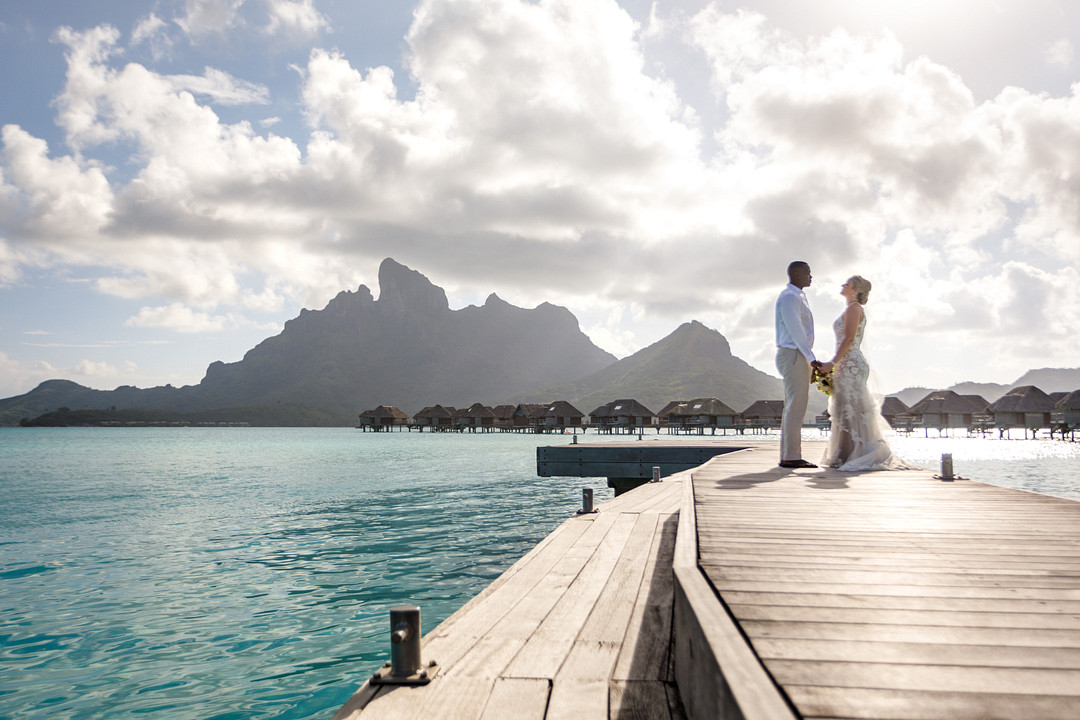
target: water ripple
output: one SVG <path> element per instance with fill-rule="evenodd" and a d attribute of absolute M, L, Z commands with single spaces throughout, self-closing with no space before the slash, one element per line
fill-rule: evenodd
<path fill-rule="evenodd" d="M 310 718 L 330 715 L 389 653 L 385 641 L 388 607 L 405 602 L 422 604 L 425 631 L 459 607 L 577 508 L 581 482 L 535 478 L 535 437 L 362 437 L 351 431 L 85 430 L 22 432 L 0 443 L 0 491 L 11 500 L 0 511 L 0 717 L 134 718 L 149 714 L 172 718 Z"/>

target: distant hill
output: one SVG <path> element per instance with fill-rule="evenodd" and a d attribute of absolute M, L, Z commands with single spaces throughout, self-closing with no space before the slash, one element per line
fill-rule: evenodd
<path fill-rule="evenodd" d="M 290 418 L 319 418 L 319 424 L 353 425 L 360 411 L 382 404 L 396 405 L 410 414 L 429 404 L 465 405 L 477 402 L 493 404 L 507 397 L 521 396 L 593 372 L 613 363 L 616 358 L 591 342 L 568 309 L 545 303 L 533 309 L 518 308 L 491 294 L 483 306 L 450 311 L 445 292 L 421 274 L 387 258 L 379 268 L 380 299 L 376 300 L 363 284 L 356 292 L 342 292 L 321 311 L 304 310 L 277 335 L 261 342 L 236 363 L 214 362 L 198 385 L 179 388 L 168 386 L 146 389 L 123 387 L 110 391 L 93 390 L 65 380 L 49 380 L 23 396 L 0 400 L 0 424 L 12 425 L 59 408 L 140 410 L 153 409 L 184 413 L 233 408 L 246 417 L 262 417 L 260 424 L 280 424 Z"/>
<path fill-rule="evenodd" d="M 1043 368 L 1030 370 L 1015 381 L 1009 384 L 964 382 L 945 388 L 935 388 L 943 390 L 951 390 L 961 395 L 979 395 L 992 404 L 1013 388 L 1032 385 L 1047 393 L 1060 392 L 1071 392 L 1080 388 L 1080 368 Z M 910 407 L 935 389 L 919 388 L 907 388 L 894 394 Z"/>
<path fill-rule="evenodd" d="M 756 400 L 783 399 L 782 381 L 754 368 L 731 353 L 730 345 L 723 335 L 694 320 L 680 326 L 668 336 L 654 344 L 605 368 L 571 383 L 548 388 L 533 396 L 533 400 L 567 399 L 585 414 L 601 405 L 616 399 L 634 398 L 655 413 L 674 400 L 688 400 L 701 397 L 716 397 L 737 411 L 742 411 Z"/>

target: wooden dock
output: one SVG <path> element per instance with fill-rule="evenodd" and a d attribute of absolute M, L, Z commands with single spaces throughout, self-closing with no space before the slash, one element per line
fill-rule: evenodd
<path fill-rule="evenodd" d="M 777 467 L 774 445 L 717 456 L 702 467 L 642 486 L 598 507 L 598 513 L 570 518 L 495 582 L 425 637 L 423 657 L 439 662 L 439 675 L 423 688 L 363 686 L 334 718 L 684 718 L 942 718 L 1079 718 L 1080 714 L 1080 503 L 967 481 L 941 482 L 929 471 L 846 474 L 828 470 L 787 470 Z"/>

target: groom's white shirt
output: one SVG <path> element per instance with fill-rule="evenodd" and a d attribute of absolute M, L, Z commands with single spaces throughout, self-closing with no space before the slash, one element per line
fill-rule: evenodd
<path fill-rule="evenodd" d="M 776 343 L 778 347 L 796 349 L 811 363 L 817 361 L 812 349 L 814 338 L 813 318 L 804 291 L 789 282 L 778 298 L 776 305 Z"/>

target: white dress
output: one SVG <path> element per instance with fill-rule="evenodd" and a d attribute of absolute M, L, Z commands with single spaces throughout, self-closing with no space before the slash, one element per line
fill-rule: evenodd
<path fill-rule="evenodd" d="M 861 349 L 866 320 L 864 315 L 859 324 L 853 344 L 833 369 L 833 388 L 829 403 L 831 422 L 830 438 L 821 465 L 845 471 L 890 470 L 911 469 L 915 467 L 895 456 L 884 438 L 890 427 L 880 412 L 881 398 L 873 396 L 868 387 L 870 369 Z M 844 336 L 844 318 L 842 314 L 833 324 L 838 347 Z"/>

